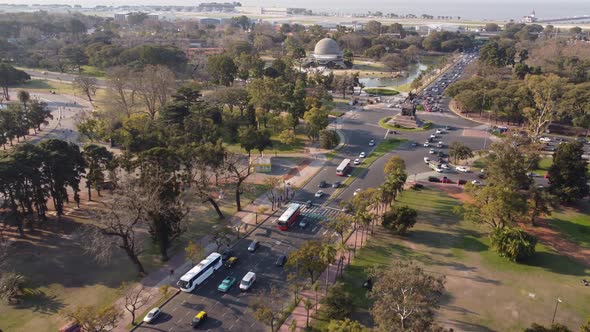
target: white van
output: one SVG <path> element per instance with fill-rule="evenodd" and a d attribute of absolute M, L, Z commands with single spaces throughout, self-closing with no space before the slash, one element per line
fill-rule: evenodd
<path fill-rule="evenodd" d="M 239 286 L 240 290 L 245 291 L 252 287 L 252 286 L 256 280 L 256 274 L 253 272 L 251 271 L 247 273 L 242 279 Z"/>

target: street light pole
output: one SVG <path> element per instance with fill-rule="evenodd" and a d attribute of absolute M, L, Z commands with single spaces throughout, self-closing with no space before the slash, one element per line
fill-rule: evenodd
<path fill-rule="evenodd" d="M 559 298 L 557 298 L 556 301 L 556 303 L 553 316 L 552 318 L 551 325 L 555 324 L 554 323 L 555 317 L 556 317 L 556 313 L 558 308 L 558 304 L 562 302 L 563 301 Z"/>

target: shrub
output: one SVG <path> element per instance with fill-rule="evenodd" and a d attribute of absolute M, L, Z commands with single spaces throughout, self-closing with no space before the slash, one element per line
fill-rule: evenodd
<path fill-rule="evenodd" d="M 382 225 L 398 234 L 402 235 L 406 234 L 407 230 L 415 225 L 417 218 L 417 211 L 407 206 L 394 206 L 388 211 L 383 215 L 382 221 Z"/>
<path fill-rule="evenodd" d="M 338 282 L 328 289 L 326 296 L 321 300 L 323 310 L 328 318 L 342 320 L 347 317 L 351 314 L 354 308 L 352 297 L 345 289 L 343 283 Z"/>
<path fill-rule="evenodd" d="M 424 111 L 424 106 L 422 105 L 417 105 L 416 108 L 416 110 L 423 111 Z"/>
<path fill-rule="evenodd" d="M 364 91 L 369 94 L 382 95 L 387 96 L 391 96 L 399 94 L 399 91 L 394 90 L 390 89 L 380 88 L 368 88 L 364 90 Z"/>
<path fill-rule="evenodd" d="M 500 229 L 495 229 L 491 235 L 491 243 L 493 248 L 498 252 L 501 257 L 505 257 L 514 262 L 519 262 L 531 256 L 535 253 L 535 248 L 537 241 L 536 237 L 521 230 L 516 228 L 507 227 Z"/>
<path fill-rule="evenodd" d="M 329 130 L 325 129 L 325 130 L 320 131 L 320 136 L 319 140 L 320 144 L 320 147 L 326 149 L 331 149 L 337 146 L 339 142 L 339 138 L 337 133 L 333 130 Z"/>

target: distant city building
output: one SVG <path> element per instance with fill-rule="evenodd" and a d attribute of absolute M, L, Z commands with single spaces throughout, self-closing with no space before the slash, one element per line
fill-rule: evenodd
<path fill-rule="evenodd" d="M 237 7 L 236 9 L 238 12 L 246 15 L 276 15 L 283 16 L 297 14 L 302 14 L 300 15 L 308 14 L 309 11 L 303 8 L 297 8 L 275 7 L 270 7 L 248 6 Z"/>
<path fill-rule="evenodd" d="M 199 12 L 235 12 L 237 7 L 241 7 L 241 4 L 238 2 L 226 3 L 222 3 L 213 2 L 209 3 L 201 3 L 197 6 L 196 10 Z"/>
<path fill-rule="evenodd" d="M 529 15 L 523 16 L 522 20 L 520 20 L 524 23 L 533 23 L 538 21 L 538 17 L 537 19 L 534 9 Z"/>
<path fill-rule="evenodd" d="M 218 18 L 201 18 L 199 21 L 200 24 L 205 25 L 218 25 L 222 23 L 222 19 Z"/>
<path fill-rule="evenodd" d="M 315 45 L 314 52 L 310 54 L 306 60 L 304 65 L 307 67 L 313 67 L 324 66 L 330 68 L 339 68 L 343 69 L 348 68 L 344 62 L 343 58 L 343 54 L 338 45 L 336 41 L 330 38 L 324 38 Z"/>

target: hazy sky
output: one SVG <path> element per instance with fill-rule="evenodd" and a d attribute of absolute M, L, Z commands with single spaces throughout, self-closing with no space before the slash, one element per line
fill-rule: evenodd
<path fill-rule="evenodd" d="M 344 0 L 244 0 L 240 3 L 246 6 L 304 7 L 316 11 L 327 11 L 347 13 L 374 11 L 390 12 L 402 14 L 412 13 L 418 15 L 424 14 L 461 16 L 465 18 L 482 19 L 517 19 L 534 9 L 538 17 L 545 18 L 572 16 L 590 15 L 590 0 L 540 0 L 452 0 L 446 1 L 434 0 Z M 150 5 L 154 4 L 165 5 L 195 5 L 199 3 L 209 1 L 180 0 L 144 0 L 140 1 L 118 0 L 80 0 L 74 1 L 52 0 L 0 0 L 5 3 L 24 4 L 30 3 L 47 4 L 59 3 L 64 4 L 78 4 L 91 7 L 98 5 Z M 209 0 L 219 2 L 230 2 L 235 0 Z"/>

